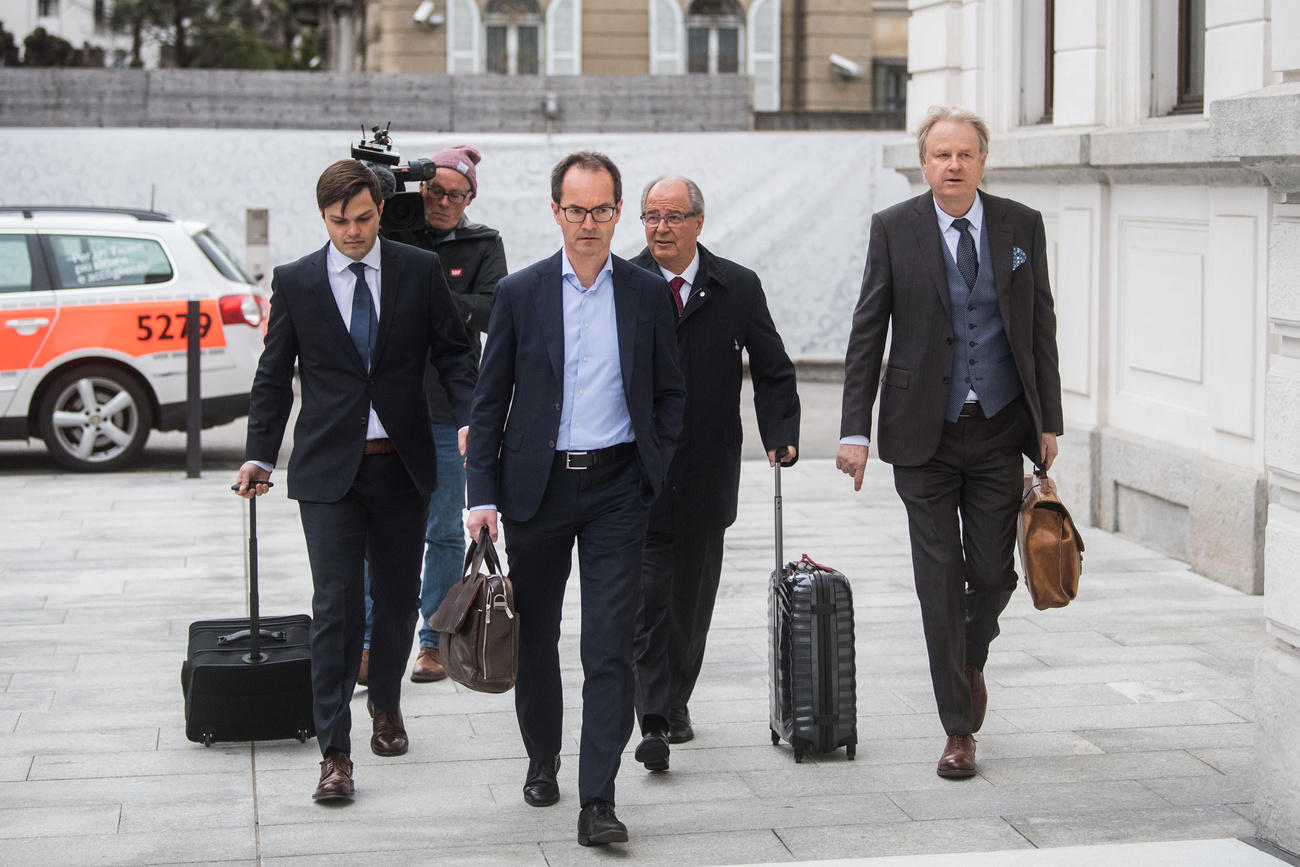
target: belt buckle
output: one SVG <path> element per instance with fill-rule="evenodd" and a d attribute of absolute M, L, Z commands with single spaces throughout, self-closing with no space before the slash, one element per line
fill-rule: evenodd
<path fill-rule="evenodd" d="M 565 453 L 565 468 L 569 470 L 585 470 L 590 468 L 587 466 L 576 466 L 572 465 L 571 461 L 574 456 L 586 456 L 590 453 L 586 451 L 578 452 L 574 452 L 570 451 Z"/>

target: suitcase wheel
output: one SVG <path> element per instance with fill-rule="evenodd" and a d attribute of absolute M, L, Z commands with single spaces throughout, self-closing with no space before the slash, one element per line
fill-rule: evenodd
<path fill-rule="evenodd" d="M 308 730 L 305 728 L 299 728 L 297 731 L 296 736 L 300 743 L 305 743 L 307 739 L 308 735 Z"/>
<path fill-rule="evenodd" d="M 210 747 L 214 741 L 214 733 L 210 730 L 204 730 L 202 733 L 202 742 L 205 747 Z"/>
<path fill-rule="evenodd" d="M 848 760 L 854 760 L 856 752 L 856 743 L 849 743 L 846 747 L 846 752 Z"/>
<path fill-rule="evenodd" d="M 771 741 L 772 745 L 779 745 L 780 741 L 780 737 L 778 733 L 774 730 L 770 730 Z"/>
<path fill-rule="evenodd" d="M 802 763 L 803 759 L 803 748 L 795 747 L 794 754 L 796 763 Z"/>

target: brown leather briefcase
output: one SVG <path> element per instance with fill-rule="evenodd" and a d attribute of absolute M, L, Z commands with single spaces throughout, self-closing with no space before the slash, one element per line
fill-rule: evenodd
<path fill-rule="evenodd" d="M 1061 501 L 1054 484 L 1045 471 L 1036 468 L 1034 474 L 1024 476 L 1024 491 L 1017 532 L 1019 551 L 1027 585 L 1035 608 L 1041 610 L 1066 606 L 1076 597 L 1082 566 L 1083 542 L 1067 509 Z"/>
<path fill-rule="evenodd" d="M 471 542 L 468 548 L 461 581 L 450 588 L 444 600 L 429 620 L 430 627 L 440 633 L 441 661 L 449 676 L 455 681 L 473 690 L 491 693 L 506 692 L 514 686 L 518 668 L 519 616 L 515 609 L 512 583 L 503 573 L 493 545 L 485 527 L 478 540 Z M 480 570 L 486 564 L 486 573 Z"/>

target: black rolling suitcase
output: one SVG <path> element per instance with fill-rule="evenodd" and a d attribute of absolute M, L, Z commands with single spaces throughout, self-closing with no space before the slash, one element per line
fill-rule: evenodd
<path fill-rule="evenodd" d="M 249 500 L 250 533 L 249 538 L 250 617 L 199 621 L 189 626 L 188 656 L 181 669 L 187 739 L 209 745 L 217 741 L 242 741 L 296 738 L 302 741 L 315 735 L 312 708 L 310 657 L 310 618 L 307 614 L 263 618 L 259 617 L 256 520 L 256 497 Z"/>
<path fill-rule="evenodd" d="M 856 672 L 854 642 L 854 619 L 851 587 L 843 573 L 817 564 L 804 553 L 800 560 L 783 565 L 782 503 L 779 460 L 776 470 L 775 516 L 776 567 L 771 576 L 769 599 L 770 645 L 770 734 L 774 746 L 784 739 L 792 745 L 796 762 L 801 762 L 805 752 L 827 753 L 845 745 L 848 759 L 856 757 Z"/>

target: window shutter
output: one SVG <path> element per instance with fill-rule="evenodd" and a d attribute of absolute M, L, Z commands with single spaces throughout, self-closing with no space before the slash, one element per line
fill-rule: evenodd
<path fill-rule="evenodd" d="M 546 71 L 548 75 L 577 75 L 581 73 L 581 0 L 553 0 L 546 12 Z"/>
<path fill-rule="evenodd" d="M 473 0 L 446 0 L 447 16 L 446 30 L 447 46 L 447 74 L 470 74 L 482 72 L 479 53 L 481 22 L 478 6 Z"/>
<path fill-rule="evenodd" d="M 650 74 L 685 74 L 685 60 L 683 47 L 685 32 L 683 14 L 681 8 L 675 0 L 649 0 L 650 42 Z"/>
<path fill-rule="evenodd" d="M 749 9 L 747 26 L 748 38 L 748 53 L 747 71 L 754 77 L 753 109 L 760 111 L 775 111 L 780 109 L 780 0 L 756 0 Z"/>

